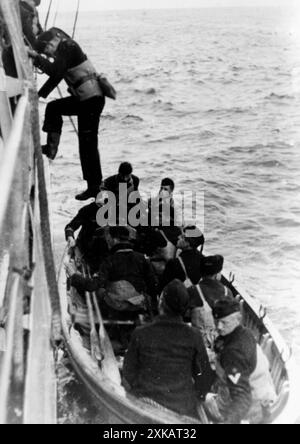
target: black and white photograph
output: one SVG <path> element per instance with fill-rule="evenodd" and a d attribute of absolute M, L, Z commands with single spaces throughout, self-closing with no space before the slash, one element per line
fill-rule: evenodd
<path fill-rule="evenodd" d="M 300 0 L 65 0 L 0 0 L 0 425 L 96 425 L 96 439 L 118 439 L 133 442 L 143 439 L 201 439 L 200 425 L 257 425 L 300 424 L 300 143 Z"/>

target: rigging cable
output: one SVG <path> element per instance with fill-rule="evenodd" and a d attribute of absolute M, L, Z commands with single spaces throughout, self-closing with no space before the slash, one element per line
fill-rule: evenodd
<path fill-rule="evenodd" d="M 53 0 L 50 0 L 49 6 L 46 17 L 44 25 L 44 30 L 46 30 L 48 25 L 49 18 L 52 6 Z"/>
<path fill-rule="evenodd" d="M 80 4 L 80 0 L 78 0 L 77 5 L 77 7 L 74 23 L 72 35 L 72 39 L 74 39 L 76 31 L 77 24 L 79 15 Z"/>
<path fill-rule="evenodd" d="M 74 22 L 72 34 L 72 40 L 74 37 L 76 32 L 76 28 L 78 20 L 80 5 L 80 0 L 78 0 L 77 4 L 77 8 L 75 17 Z M 69 116 L 69 119 L 74 131 L 77 135 L 78 137 L 78 131 L 72 116 Z M 53 27 L 55 26 L 56 21 L 58 13 L 58 5 L 57 8 L 54 20 Z M 59 94 L 62 99 L 63 97 L 63 95 L 61 90 L 59 86 L 57 88 Z"/>
<path fill-rule="evenodd" d="M 57 0 L 56 7 L 56 9 L 53 22 L 53 27 L 55 27 L 55 25 L 58 15 L 59 10 L 60 2 Z"/>
<path fill-rule="evenodd" d="M 80 0 L 78 0 L 76 13 L 74 21 L 72 36 L 72 40 L 74 38 L 76 30 L 76 28 L 78 20 L 80 5 Z M 78 137 L 78 131 L 72 116 L 69 116 L 69 120 L 74 130 Z M 58 14 L 59 4 L 57 4 L 57 7 L 54 19 L 53 26 L 54 28 Z M 61 90 L 59 86 L 57 88 L 60 98 L 63 98 L 63 95 Z"/>

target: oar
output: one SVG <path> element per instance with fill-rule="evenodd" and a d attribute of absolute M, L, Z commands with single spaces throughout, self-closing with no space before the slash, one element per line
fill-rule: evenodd
<path fill-rule="evenodd" d="M 98 334 L 97 334 L 94 315 L 92 303 L 90 294 L 91 293 L 87 292 L 85 294 L 89 317 L 90 327 L 90 333 L 91 353 L 92 357 L 96 360 L 100 362 L 102 361 L 104 357 L 101 351 Z M 83 265 L 83 272 L 84 276 L 86 276 L 85 271 Z"/>
<path fill-rule="evenodd" d="M 89 315 L 90 326 L 91 330 L 90 331 L 91 353 L 93 358 L 100 362 L 102 362 L 104 358 L 103 354 L 102 354 L 99 342 L 99 338 L 96 329 L 94 316 L 92 304 L 90 295 L 87 291 L 86 295 L 86 299 Z"/>
<path fill-rule="evenodd" d="M 99 332 L 98 332 L 101 350 L 104 357 L 101 363 L 102 370 L 108 378 L 116 384 L 119 385 L 121 384 L 121 378 L 118 365 L 111 342 L 109 338 L 105 329 L 103 320 L 97 299 L 96 294 L 92 292 L 93 301 L 99 326 Z M 89 278 L 91 276 L 89 270 L 88 271 Z"/>

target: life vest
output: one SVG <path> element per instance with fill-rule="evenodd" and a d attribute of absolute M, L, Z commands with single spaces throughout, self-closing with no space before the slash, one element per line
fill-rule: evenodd
<path fill-rule="evenodd" d="M 103 96 L 103 94 L 99 84 L 98 77 L 99 76 L 96 70 L 90 61 L 86 59 L 86 61 L 77 66 L 73 68 L 68 70 L 65 79 L 69 86 L 70 92 L 75 96 L 81 101 L 84 101 L 97 96 Z"/>

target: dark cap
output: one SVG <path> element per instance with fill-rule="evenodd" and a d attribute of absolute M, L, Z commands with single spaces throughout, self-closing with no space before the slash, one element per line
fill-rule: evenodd
<path fill-rule="evenodd" d="M 189 295 L 187 290 L 183 283 L 179 279 L 175 279 L 165 287 L 163 291 L 163 295 L 164 301 L 167 307 L 173 313 L 177 315 L 184 315 L 187 310 L 189 302 Z"/>
<path fill-rule="evenodd" d="M 42 53 L 45 49 L 48 43 L 57 35 L 57 31 L 56 28 L 51 28 L 50 30 L 46 31 L 39 35 L 38 39 L 37 37 L 36 45 L 37 51 Z"/>
<path fill-rule="evenodd" d="M 197 227 L 192 225 L 187 225 L 189 226 L 184 227 L 183 231 L 186 239 L 189 243 L 191 247 L 196 249 L 200 246 L 204 245 L 205 241 L 204 235 L 203 234 L 201 230 Z"/>
<path fill-rule="evenodd" d="M 59 36 L 66 39 L 70 39 L 70 36 L 62 30 L 61 29 L 56 27 L 53 27 L 48 30 L 39 35 L 39 36 L 36 41 L 36 48 L 38 52 L 43 53 L 48 43 L 57 36 Z"/>
<path fill-rule="evenodd" d="M 224 261 L 224 257 L 220 255 L 216 255 L 214 256 L 209 256 L 204 258 L 202 264 L 201 273 L 203 277 L 216 275 L 216 274 L 220 273 L 223 269 Z"/>
<path fill-rule="evenodd" d="M 227 317 L 234 313 L 239 313 L 240 311 L 240 305 L 238 301 L 231 299 L 225 298 L 218 301 L 217 301 L 213 309 L 213 315 L 215 319 L 219 320 Z"/>

